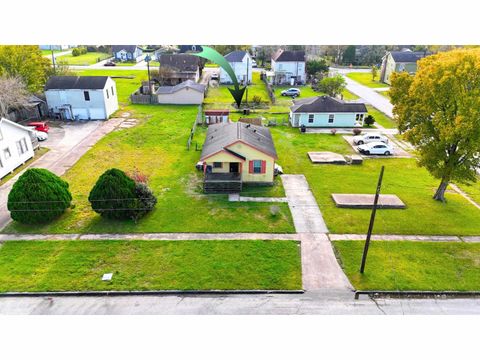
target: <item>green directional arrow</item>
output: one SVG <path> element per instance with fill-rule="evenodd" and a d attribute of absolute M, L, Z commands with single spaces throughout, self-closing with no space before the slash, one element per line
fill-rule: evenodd
<path fill-rule="evenodd" d="M 238 82 L 234 72 L 231 66 L 227 60 L 219 53 L 214 49 L 206 46 L 202 46 L 203 50 L 202 52 L 193 54 L 211 61 L 217 64 L 223 68 L 227 73 L 230 77 L 234 85 L 235 89 L 228 88 L 234 99 L 239 108 L 246 88 L 246 87 L 241 88 Z"/>

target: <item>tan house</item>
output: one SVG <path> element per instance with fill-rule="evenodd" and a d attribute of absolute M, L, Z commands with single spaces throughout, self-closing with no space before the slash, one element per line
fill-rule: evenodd
<path fill-rule="evenodd" d="M 277 155 L 271 134 L 268 128 L 237 122 L 229 122 L 210 125 L 207 134 L 200 160 L 203 164 L 204 177 L 204 192 L 226 193 L 241 192 L 243 183 L 254 184 L 273 185 L 275 162 Z"/>
<path fill-rule="evenodd" d="M 418 51 L 415 52 L 408 49 L 404 49 L 401 51 L 395 51 L 387 52 L 385 56 L 382 58 L 382 62 L 380 76 L 380 81 L 387 84 L 391 84 L 391 75 L 396 72 L 406 72 L 412 75 L 416 74 L 417 68 L 417 61 L 430 54 L 423 51 L 418 52 Z"/>

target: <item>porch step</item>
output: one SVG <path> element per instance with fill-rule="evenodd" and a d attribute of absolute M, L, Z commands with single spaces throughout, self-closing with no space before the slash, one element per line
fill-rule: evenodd
<path fill-rule="evenodd" d="M 242 182 L 240 181 L 216 181 L 212 182 L 208 181 L 204 183 L 204 192 L 207 193 L 226 193 L 224 194 L 233 193 L 240 193 L 242 190 Z"/>

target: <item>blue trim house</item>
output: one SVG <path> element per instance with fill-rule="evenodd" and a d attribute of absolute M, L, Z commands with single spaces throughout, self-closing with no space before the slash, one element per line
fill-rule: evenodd
<path fill-rule="evenodd" d="M 115 60 L 122 62 L 138 62 L 143 59 L 142 55 L 143 53 L 142 49 L 135 45 L 112 45 L 112 52 Z"/>
<path fill-rule="evenodd" d="M 348 102 L 327 96 L 319 96 L 317 97 L 295 100 L 293 105 L 290 109 L 290 122 L 293 127 L 300 127 L 303 125 L 307 127 L 346 127 L 363 126 L 363 122 L 365 117 L 368 112 L 365 104 L 356 102 Z"/>

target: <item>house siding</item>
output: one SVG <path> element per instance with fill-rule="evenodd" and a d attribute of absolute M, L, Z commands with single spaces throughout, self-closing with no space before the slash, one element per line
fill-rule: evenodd
<path fill-rule="evenodd" d="M 174 93 L 164 94 L 157 94 L 159 104 L 201 104 L 204 99 L 204 95 L 202 92 L 195 90 L 191 88 L 184 88 Z"/>
<path fill-rule="evenodd" d="M 0 122 L 0 130 L 1 134 L 0 139 L 0 179 L 7 175 L 21 165 L 34 156 L 33 146 L 29 131 L 8 123 L 5 121 Z M 26 153 L 20 154 L 17 148 L 16 142 L 20 140 L 24 138 L 27 146 Z M 11 155 L 7 160 L 4 149 L 9 149 Z"/>
<path fill-rule="evenodd" d="M 305 62 L 287 61 L 275 61 L 272 59 L 271 63 L 271 67 L 275 74 L 275 84 L 290 84 L 291 76 L 297 76 L 297 82 L 305 83 L 306 79 L 305 66 Z"/>
<path fill-rule="evenodd" d="M 307 127 L 330 127 L 334 128 L 341 127 L 354 127 L 356 120 L 356 114 L 365 114 L 367 113 L 298 113 L 294 113 L 290 112 L 290 121 L 292 126 L 296 127 L 300 127 L 304 125 Z M 329 115 L 334 114 L 334 119 L 333 123 L 329 123 Z M 309 115 L 314 114 L 313 123 L 309 123 Z M 299 116 L 298 125 L 295 122 L 295 116 Z"/>
<path fill-rule="evenodd" d="M 242 62 L 229 62 L 236 76 L 238 82 L 245 81 L 247 78 L 248 73 L 248 82 L 251 83 L 252 81 L 252 60 L 248 52 L 243 58 Z M 228 84 L 233 82 L 227 72 L 222 68 L 220 70 L 220 83 L 226 83 Z M 247 65 L 248 62 L 248 67 Z"/>

